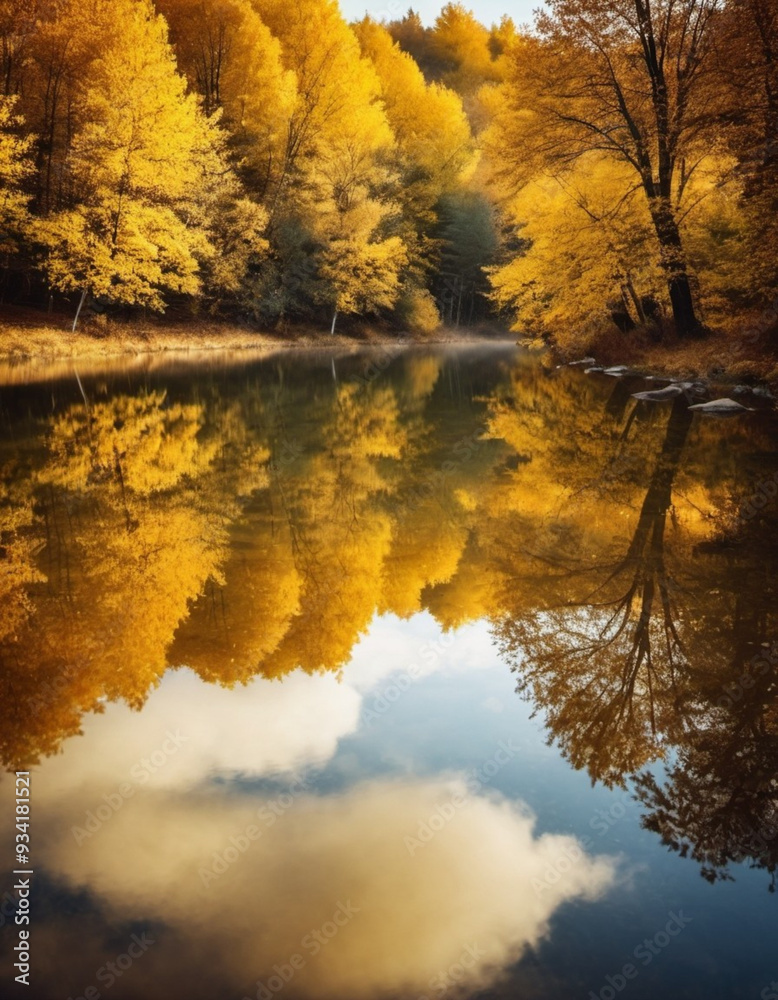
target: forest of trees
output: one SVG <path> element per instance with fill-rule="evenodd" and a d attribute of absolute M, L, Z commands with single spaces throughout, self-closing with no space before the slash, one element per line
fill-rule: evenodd
<path fill-rule="evenodd" d="M 0 301 L 94 313 L 170 307 L 267 326 L 305 320 L 328 326 L 339 316 L 376 316 L 398 328 L 421 332 L 493 318 L 569 347 L 584 346 L 595 331 L 647 330 L 656 338 L 751 328 L 768 344 L 776 324 L 778 160 L 778 0 L 550 0 L 532 28 L 519 31 L 508 17 L 487 29 L 461 4 L 447 4 L 430 28 L 411 10 L 398 21 L 346 23 L 334 0 L 0 0 Z"/>

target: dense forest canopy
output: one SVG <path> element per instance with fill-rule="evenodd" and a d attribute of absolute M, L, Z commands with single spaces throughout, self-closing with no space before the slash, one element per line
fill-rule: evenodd
<path fill-rule="evenodd" d="M 430 27 L 412 10 L 397 20 L 347 23 L 334 0 L 0 0 L 0 294 L 2 301 L 97 312 L 170 307 L 268 325 L 301 319 L 327 325 L 339 315 L 370 317 L 419 332 L 496 318 L 569 349 L 586 348 L 598 332 L 647 331 L 654 339 L 694 337 L 715 327 L 731 334 L 736 355 L 744 327 L 770 345 L 778 278 L 775 244 L 778 147 L 778 1 L 762 0 L 550 0 L 531 28 L 518 29 L 508 16 L 488 27 L 460 3 L 448 3 Z"/>

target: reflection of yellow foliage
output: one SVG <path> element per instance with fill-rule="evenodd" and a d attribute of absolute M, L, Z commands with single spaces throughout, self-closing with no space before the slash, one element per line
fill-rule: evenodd
<path fill-rule="evenodd" d="M 273 527 L 267 511 L 250 515 L 231 532 L 229 556 L 224 566 L 222 585 L 213 580 L 194 604 L 169 653 L 169 659 L 174 665 L 184 664 L 193 668 L 206 680 L 226 684 L 250 680 L 276 650 L 289 629 L 293 618 L 300 610 L 301 579 L 294 562 L 288 529 Z"/>
<path fill-rule="evenodd" d="M 409 617 L 422 609 L 422 593 L 425 588 L 448 582 L 455 575 L 467 538 L 467 526 L 453 519 L 448 520 L 435 501 L 427 501 L 404 517 L 385 567 L 381 610 L 392 611 L 402 617 Z"/>
<path fill-rule="evenodd" d="M 432 587 L 424 596 L 424 605 L 445 629 L 457 628 L 469 622 L 482 618 L 491 618 L 502 610 L 506 577 L 501 572 L 492 555 L 492 550 L 484 550 L 471 543 L 464 551 L 454 574 L 441 585 Z"/>
<path fill-rule="evenodd" d="M 441 367 L 441 358 L 433 354 L 421 355 L 414 353 L 407 357 L 404 368 L 406 378 L 407 392 L 412 399 L 423 399 L 431 394 L 439 378 Z"/>
<path fill-rule="evenodd" d="M 166 667 L 188 664 L 207 680 L 228 684 L 305 669 L 338 669 L 378 611 L 408 616 L 427 608 L 448 629 L 482 616 L 498 621 L 506 650 L 533 672 L 532 697 L 555 706 L 549 721 L 573 760 L 590 764 L 585 723 L 575 730 L 582 703 L 604 731 L 618 723 L 619 698 L 597 716 L 603 697 L 617 687 L 635 636 L 660 648 L 669 622 L 683 641 L 702 613 L 676 595 L 697 594 L 695 548 L 708 538 L 739 477 L 738 448 L 721 449 L 722 435 L 750 434 L 731 425 L 719 431 L 685 421 L 670 454 L 670 408 L 638 409 L 622 384 L 519 363 L 471 406 L 439 410 L 447 383 L 455 391 L 439 356 L 412 354 L 385 368 L 369 383 L 345 376 L 317 382 L 315 392 L 294 382 L 230 388 L 223 399 L 212 385 L 202 402 L 183 401 L 155 391 L 74 405 L 53 419 L 41 455 L 8 466 L 4 478 L 17 484 L 0 496 L 4 517 L 0 566 L 2 684 L 15 692 L 15 711 L 3 739 L 6 760 L 32 759 L 49 751 L 107 696 L 139 705 Z M 630 680 L 634 714 L 608 756 L 639 766 L 660 748 L 659 728 L 669 726 L 667 671 L 648 685 L 642 667 Z M 566 640 L 597 631 L 606 606 L 618 607 L 625 629 L 612 641 L 601 643 L 595 688 L 588 657 L 568 655 Z M 736 615 L 717 598 L 716 621 L 733 623 Z M 662 608 L 662 587 L 672 583 L 670 609 Z M 36 689 L 55 693 L 36 708 Z"/>
<path fill-rule="evenodd" d="M 197 476 L 205 470 L 214 457 L 217 445 L 214 441 L 205 450 L 197 437 L 202 429 L 202 413 L 200 406 L 176 404 L 165 406 L 165 394 L 158 391 L 134 397 L 120 397 L 109 402 L 73 407 L 53 424 L 49 447 L 55 462 L 46 471 L 46 481 L 65 488 L 78 490 L 120 473 L 124 488 L 140 496 L 171 488 L 184 476 Z"/>
<path fill-rule="evenodd" d="M 400 415 L 394 389 L 385 385 L 378 386 L 366 394 L 361 393 L 359 386 L 352 383 L 338 388 L 336 420 L 326 439 L 332 453 L 345 458 L 367 460 L 381 457 L 399 459 L 408 441 L 400 422 Z"/>
<path fill-rule="evenodd" d="M 24 650 L 27 682 L 32 686 L 25 696 L 17 695 L 18 726 L 24 731 L 25 757 L 34 758 L 47 748 L 52 721 L 67 731 L 77 726 L 78 711 L 96 707 L 102 697 L 120 698 L 139 706 L 167 665 L 166 652 L 178 625 L 209 578 L 220 580 L 219 566 L 225 541 L 224 526 L 231 504 L 198 485 L 219 450 L 218 441 L 201 442 L 204 419 L 201 405 L 166 404 L 162 392 L 73 407 L 54 421 L 49 441 L 52 458 L 35 473 L 30 492 L 39 496 L 27 544 L 42 549 L 41 565 L 46 571 L 46 586 L 35 590 L 34 618 L 16 634 L 17 647 Z M 64 678 L 63 686 L 41 704 L 35 687 L 46 688 L 46 677 Z M 52 712 L 51 701 L 61 705 L 64 717 Z"/>
<path fill-rule="evenodd" d="M 9 470 L 2 470 L 5 475 L 0 479 L 0 552 L 0 607 L 2 611 L 0 618 L 0 643 L 18 639 L 20 630 L 33 612 L 33 605 L 29 596 L 29 590 L 33 584 L 41 582 L 44 578 L 35 565 L 35 555 L 38 545 L 35 539 L 26 531 L 33 522 L 32 503 L 26 498 L 18 503 L 3 481 Z"/>

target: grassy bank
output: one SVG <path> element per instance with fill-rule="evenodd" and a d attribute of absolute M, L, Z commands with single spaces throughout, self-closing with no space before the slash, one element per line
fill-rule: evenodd
<path fill-rule="evenodd" d="M 98 319 L 83 323 L 75 333 L 71 332 L 71 320 L 64 316 L 49 316 L 30 310 L 13 309 L 0 316 L 0 357 L 6 361 L 29 362 L 39 360 L 94 359 L 165 352 L 234 351 L 246 350 L 257 351 L 287 347 L 305 348 L 319 346 L 352 347 L 371 344 L 396 343 L 400 334 L 395 331 L 365 324 L 353 325 L 330 336 L 329 329 L 295 323 L 268 332 L 223 322 L 184 318 L 151 318 L 127 321 Z M 459 330 L 443 327 L 431 334 L 416 336 L 405 334 L 412 342 L 431 343 L 477 342 L 483 340 L 513 340 L 513 335 L 499 327 L 483 326 L 475 329 Z"/>
<path fill-rule="evenodd" d="M 31 311 L 15 310 L 13 315 L 0 317 L 0 385 L 19 384 L 71 376 L 74 367 L 83 377 L 115 366 L 148 372 L 180 363 L 188 358 L 213 359 L 213 364 L 236 364 L 280 350 L 323 347 L 346 351 L 354 351 L 366 346 L 398 343 L 399 332 L 362 324 L 330 335 L 329 330 L 298 324 L 274 331 L 261 331 L 228 323 L 189 319 L 155 318 L 125 322 L 116 320 L 85 323 L 75 334 L 71 332 L 72 318 L 44 316 Z M 515 337 L 503 329 L 491 326 L 467 331 L 444 328 L 424 337 L 407 337 L 410 343 L 439 344 L 514 341 Z"/>
<path fill-rule="evenodd" d="M 122 321 L 101 319 L 88 321 L 72 334 L 71 319 L 64 315 L 49 316 L 33 310 L 15 309 L 0 317 L 0 359 L 6 372 L 15 369 L 16 382 L 53 363 L 78 362 L 96 370 L 111 359 L 134 358 L 147 364 L 169 357 L 205 352 L 262 354 L 284 348 L 334 347 L 349 351 L 364 346 L 397 343 L 399 332 L 363 323 L 350 326 L 331 336 L 328 329 L 298 323 L 267 332 L 228 323 L 187 318 L 151 318 Z M 594 338 L 586 352 L 603 365 L 625 364 L 654 375 L 683 379 L 709 379 L 721 383 L 767 384 L 778 392 L 778 360 L 769 348 L 769 337 L 763 336 L 752 342 L 733 331 L 715 331 L 700 340 L 655 342 L 647 332 L 635 331 L 624 335 L 614 330 Z M 431 335 L 405 335 L 410 342 L 429 344 L 475 343 L 517 339 L 515 335 L 498 326 L 485 325 L 470 329 L 441 328 Z M 576 359 L 570 352 L 555 351 L 563 362 Z"/>

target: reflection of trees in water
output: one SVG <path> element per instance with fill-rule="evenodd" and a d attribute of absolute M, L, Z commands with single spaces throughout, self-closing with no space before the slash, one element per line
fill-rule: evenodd
<path fill-rule="evenodd" d="M 586 530 L 573 547 L 555 553 L 564 559 L 548 577 L 537 608 L 517 616 L 509 610 L 499 621 L 496 630 L 504 653 L 520 672 L 519 688 L 546 710 L 550 731 L 577 767 L 586 766 L 593 777 L 614 784 L 649 760 L 661 755 L 664 743 L 676 728 L 675 704 L 680 697 L 678 669 L 685 663 L 676 602 L 678 588 L 668 570 L 666 551 L 667 520 L 672 501 L 672 487 L 693 418 L 683 400 L 673 405 L 652 472 L 630 534 L 619 553 L 618 542 L 598 544 L 594 562 L 586 558 Z M 596 482 L 587 497 L 576 494 L 574 518 L 592 509 L 591 496 L 598 493 Z"/>
<path fill-rule="evenodd" d="M 105 700 L 122 699 L 139 708 L 166 668 L 185 662 L 208 680 L 230 685 L 258 675 L 279 676 L 301 666 L 308 670 L 339 668 L 391 589 L 388 606 L 418 610 L 423 589 L 453 574 L 469 533 L 457 521 L 465 508 L 447 492 L 473 474 L 466 461 L 420 502 L 395 504 L 394 497 L 432 466 L 436 440 L 435 419 L 424 415 L 441 373 L 439 359 L 419 354 L 402 360 L 395 383 L 383 375 L 370 383 L 356 377 L 333 380 L 329 366 L 284 383 L 284 371 L 265 373 L 261 384 L 196 386 L 181 402 L 157 391 L 101 399 L 95 390 L 48 421 L 40 440 L 20 449 L 0 479 L 17 485 L 0 498 L 4 517 L 0 553 L 0 593 L 6 600 L 0 632 L 0 685 L 9 708 L 1 746 L 5 762 L 31 761 L 54 751 L 63 737 L 77 732 L 83 712 L 98 711 Z M 446 503 L 446 531 L 457 549 L 442 573 L 439 559 L 440 499 Z M 449 374 L 442 390 L 459 404 L 464 398 L 464 381 Z M 472 434 L 479 424 L 468 398 L 456 419 Z M 410 533 L 416 541 L 403 549 Z"/>
<path fill-rule="evenodd" d="M 199 405 L 168 404 L 160 392 L 71 407 L 50 423 L 45 460 L 29 472 L 24 486 L 33 517 L 10 533 L 9 542 L 38 555 L 31 565 L 39 577 L 9 605 L 11 616 L 29 604 L 24 622 L 0 643 L 0 681 L 8 714 L 2 737 L 4 761 L 33 761 L 54 750 L 64 736 L 78 731 L 82 712 L 99 709 L 103 699 L 123 699 L 138 708 L 166 666 L 165 649 L 187 609 L 187 603 L 218 570 L 219 552 L 224 543 L 225 509 L 214 509 L 197 483 L 216 457 L 216 442 L 202 439 L 203 415 Z"/>
<path fill-rule="evenodd" d="M 776 638 L 776 555 L 774 547 L 764 541 L 775 539 L 778 517 L 770 508 L 759 517 L 745 522 L 725 518 L 712 542 L 703 546 L 702 558 L 709 563 L 709 579 L 715 590 L 724 595 L 728 613 L 706 615 L 701 622 L 702 640 L 693 651 L 693 680 L 705 701 L 706 711 L 699 723 L 687 731 L 664 784 L 648 773 L 637 777 L 637 795 L 647 809 L 643 826 L 656 832 L 669 847 L 699 862 L 703 876 L 711 882 L 730 877 L 729 866 L 741 861 L 766 870 L 771 874 L 770 890 L 774 892 L 778 857 L 778 642 Z"/>
<path fill-rule="evenodd" d="M 553 585 L 538 593 L 540 608 L 511 607 L 498 619 L 496 630 L 502 649 L 519 674 L 519 688 L 544 712 L 550 734 L 575 766 L 587 768 L 592 777 L 614 785 L 633 775 L 638 796 L 647 809 L 643 824 L 659 834 L 667 845 L 699 861 L 706 879 L 725 877 L 729 862 L 748 860 L 774 874 L 778 839 L 778 760 L 775 729 L 776 657 L 759 655 L 774 637 L 776 567 L 772 550 L 759 551 L 775 533 L 764 524 L 747 524 L 718 515 L 714 536 L 693 546 L 675 523 L 668 541 L 668 518 L 674 514 L 673 491 L 693 421 L 683 398 L 675 401 L 624 554 L 604 560 L 602 544 L 586 558 L 586 529 L 577 536 L 575 547 L 557 549 Z M 643 766 L 665 755 L 672 746 L 675 760 L 663 785 Z M 641 410 L 637 406 L 625 419 L 626 431 Z"/>
<path fill-rule="evenodd" d="M 158 392 L 100 398 L 69 407 L 48 423 L 45 439 L 13 454 L 3 476 L 0 564 L 2 694 L 7 708 L 2 754 L 9 764 L 53 752 L 103 700 L 120 698 L 138 707 L 167 668 L 185 662 L 206 680 L 227 685 L 302 668 L 338 670 L 377 611 L 407 616 L 428 608 L 446 628 L 490 616 L 524 692 L 546 716 L 549 731 L 573 764 L 608 784 L 622 783 L 673 747 L 678 760 L 662 788 L 640 778 L 649 827 L 717 873 L 742 855 L 745 829 L 765 829 L 774 799 L 774 668 L 771 664 L 731 706 L 721 702 L 764 643 L 775 641 L 773 527 L 769 511 L 744 522 L 728 512 L 747 456 L 767 449 L 748 424 L 694 424 L 683 401 L 660 407 L 635 406 L 624 382 L 609 383 L 521 362 L 510 370 L 410 354 L 367 381 L 363 361 L 339 360 L 335 381 L 329 362 L 302 372 L 270 366 L 240 384 L 208 382 L 170 397 Z"/>
<path fill-rule="evenodd" d="M 637 796 L 646 809 L 642 826 L 657 833 L 668 847 L 699 862 L 704 877 L 710 882 L 730 878 L 729 866 L 740 861 L 766 870 L 771 874 L 770 891 L 775 891 L 775 879 L 778 866 L 778 734 L 775 724 L 762 717 L 758 725 L 746 726 L 739 719 L 731 720 L 719 717 L 706 729 L 692 733 L 678 749 L 678 760 L 670 769 L 664 783 L 648 772 L 636 776 Z M 775 698 L 774 682 L 770 697 Z"/>

